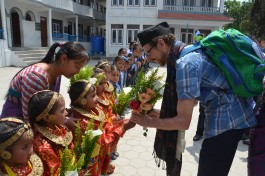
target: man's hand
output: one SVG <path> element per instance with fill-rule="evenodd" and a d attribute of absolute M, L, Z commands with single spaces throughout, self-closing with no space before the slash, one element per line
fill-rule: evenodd
<path fill-rule="evenodd" d="M 148 116 L 154 119 L 157 118 L 159 118 L 160 114 L 160 110 L 156 109 L 151 110 L 149 113 L 147 113 Z"/>
<path fill-rule="evenodd" d="M 141 114 L 138 112 L 133 111 L 131 115 L 131 116 L 130 120 L 135 123 L 141 126 L 147 127 L 151 127 L 149 126 L 152 120 L 153 119 L 146 114 Z"/>

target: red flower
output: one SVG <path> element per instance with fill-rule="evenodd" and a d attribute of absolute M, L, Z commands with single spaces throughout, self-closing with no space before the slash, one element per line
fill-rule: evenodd
<path fill-rule="evenodd" d="M 131 109 L 136 110 L 138 110 L 140 106 L 139 102 L 135 101 L 136 100 L 131 100 L 129 105 Z"/>

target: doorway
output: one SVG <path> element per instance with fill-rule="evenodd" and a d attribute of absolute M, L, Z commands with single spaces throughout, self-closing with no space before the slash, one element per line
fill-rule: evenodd
<path fill-rule="evenodd" d="M 41 35 L 41 45 L 42 47 L 46 47 L 48 46 L 47 43 L 47 18 L 45 17 L 40 17 L 40 21 Z"/>
<path fill-rule="evenodd" d="M 12 36 L 12 46 L 15 47 L 21 47 L 21 39 L 20 26 L 20 22 L 19 15 L 16 11 L 12 11 L 14 12 L 11 12 L 11 16 L 10 21 L 11 19 Z"/>

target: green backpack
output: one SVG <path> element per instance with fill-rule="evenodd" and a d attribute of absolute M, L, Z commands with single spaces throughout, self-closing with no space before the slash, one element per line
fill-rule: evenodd
<path fill-rule="evenodd" d="M 253 40 L 248 37 L 240 32 L 234 29 L 230 29 L 226 30 L 216 30 L 211 33 L 205 38 L 200 41 L 200 44 L 189 45 L 184 48 L 179 56 L 181 57 L 190 52 L 200 49 L 210 58 L 225 75 L 227 80 L 233 91 L 237 95 L 243 97 L 251 97 L 256 96 L 262 93 L 263 87 L 262 81 L 265 73 L 265 55 Z"/>

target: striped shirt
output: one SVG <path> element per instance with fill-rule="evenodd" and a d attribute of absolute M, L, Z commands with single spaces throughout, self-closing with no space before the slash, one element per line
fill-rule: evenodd
<path fill-rule="evenodd" d="M 205 55 L 202 56 L 200 53 L 192 52 L 177 60 L 176 69 L 176 78 L 178 98 L 181 99 L 198 99 L 205 107 L 205 113 L 206 117 L 204 127 L 205 127 L 204 132 L 205 138 L 213 137 L 224 132 L 228 130 L 235 129 L 241 129 L 250 127 L 255 125 L 256 123 L 253 110 L 254 104 L 253 99 L 239 97 L 234 95 L 224 75 L 214 64 L 209 61 Z"/>
<path fill-rule="evenodd" d="M 27 67 L 17 74 L 10 84 L 10 90 L 17 92 L 18 95 L 19 93 L 21 98 L 20 98 L 22 106 L 23 117 L 27 120 L 27 114 L 28 104 L 29 100 L 34 93 L 41 90 L 49 89 L 49 85 L 47 73 L 42 67 L 32 65 L 32 66 Z M 12 93 L 11 96 L 13 96 Z"/>

